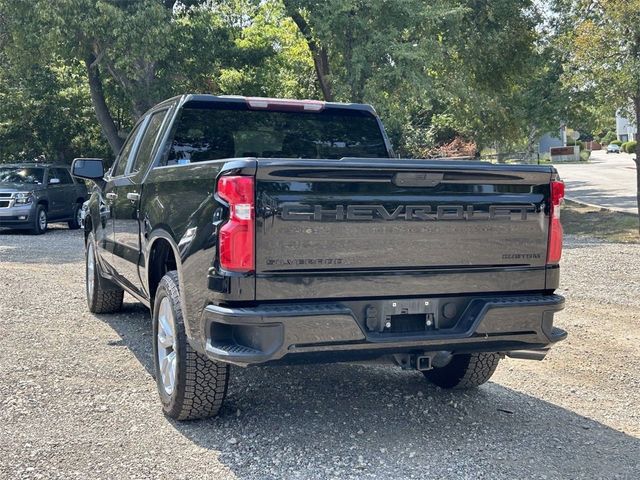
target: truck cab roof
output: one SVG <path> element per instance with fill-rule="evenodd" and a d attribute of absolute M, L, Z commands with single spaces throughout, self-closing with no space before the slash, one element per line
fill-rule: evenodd
<path fill-rule="evenodd" d="M 287 99 L 263 97 L 252 97 L 236 95 L 187 94 L 172 97 L 157 105 L 154 109 L 178 102 L 181 106 L 190 103 L 203 103 L 207 102 L 216 103 L 232 103 L 247 104 L 250 108 L 261 109 L 295 109 L 296 106 L 302 110 L 317 111 L 327 108 L 335 108 L 364 111 L 375 114 L 375 110 L 370 104 L 354 103 L 328 102 L 319 100 L 307 99 Z"/>

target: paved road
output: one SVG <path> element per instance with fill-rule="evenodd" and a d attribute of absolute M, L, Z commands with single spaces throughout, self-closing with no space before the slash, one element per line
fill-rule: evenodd
<path fill-rule="evenodd" d="M 636 166 L 631 155 L 625 153 L 617 154 L 607 154 L 603 151 L 593 151 L 589 164 L 559 164 L 555 165 L 566 184 L 568 198 L 610 209 L 630 213 L 638 213 L 636 197 Z"/>

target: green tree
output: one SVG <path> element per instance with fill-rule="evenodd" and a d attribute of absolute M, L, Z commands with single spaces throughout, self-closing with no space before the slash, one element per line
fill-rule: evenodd
<path fill-rule="evenodd" d="M 219 92 L 225 94 L 241 94 L 245 95 L 290 98 L 317 98 L 319 94 L 312 57 L 307 44 L 301 36 L 294 22 L 285 13 L 283 4 L 279 0 L 253 3 L 248 3 L 234 7 L 234 15 L 242 15 L 243 27 L 235 37 L 235 45 L 241 51 L 247 53 L 242 60 L 221 70 L 219 81 Z M 260 58 L 256 59 L 256 52 L 259 52 Z"/>
<path fill-rule="evenodd" d="M 0 75 L 0 162 L 20 161 L 31 160 L 43 153 L 50 160 L 61 162 L 68 161 L 76 156 L 104 156 L 109 154 L 93 112 L 82 73 L 75 69 L 58 64 L 40 65 L 28 72 L 18 72 L 11 69 L 5 57 Z"/>
<path fill-rule="evenodd" d="M 478 0 L 429 2 L 422 0 L 330 0 L 323 2 L 308 0 L 283 0 L 286 10 L 306 40 L 313 58 L 318 84 L 325 100 L 368 102 L 376 105 L 394 142 L 404 155 L 424 151 L 435 142 L 452 140 L 456 136 L 465 136 L 480 145 L 514 143 L 533 138 L 551 125 L 557 130 L 562 120 L 558 116 L 560 93 L 557 80 L 561 72 L 558 63 L 548 64 L 551 54 L 540 43 L 539 16 L 532 1 L 514 2 L 510 0 Z"/>
<path fill-rule="evenodd" d="M 150 0 L 124 0 L 120 1 L 98 0 L 0 0 L 0 5 L 5 31 L 9 32 L 10 51 L 16 64 L 22 63 L 25 71 L 33 69 L 33 58 L 58 58 L 66 66 L 82 65 L 96 117 L 113 152 L 118 152 L 122 142 L 120 127 L 128 126 L 158 101 L 179 92 L 190 90 L 220 92 L 216 81 L 224 67 L 237 64 L 259 64 L 272 50 L 252 50 L 236 43 L 236 38 L 243 25 L 231 16 L 230 11 L 238 2 L 224 2 L 212 5 L 205 0 L 185 2 Z M 127 111 L 121 126 L 117 115 L 124 104 Z"/>
<path fill-rule="evenodd" d="M 636 125 L 640 125 L 640 0 L 557 0 L 555 5 L 561 21 L 559 26 L 566 51 L 567 63 L 563 79 L 570 88 L 590 95 L 601 104 L 620 111 L 634 118 Z M 640 211 L 640 145 L 636 145 L 637 204 Z"/>

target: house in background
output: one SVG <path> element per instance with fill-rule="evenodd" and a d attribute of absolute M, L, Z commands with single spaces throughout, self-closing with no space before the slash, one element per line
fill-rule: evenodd
<path fill-rule="evenodd" d="M 621 115 L 619 111 L 616 114 L 616 131 L 617 139 L 623 142 L 625 142 L 637 139 L 637 127 L 634 123 L 624 116 Z"/>
<path fill-rule="evenodd" d="M 562 147 L 566 145 L 566 127 L 563 125 L 558 131 L 554 132 L 550 132 L 543 135 L 540 139 L 538 145 L 538 152 L 540 155 L 549 154 L 551 148 L 556 147 Z"/>

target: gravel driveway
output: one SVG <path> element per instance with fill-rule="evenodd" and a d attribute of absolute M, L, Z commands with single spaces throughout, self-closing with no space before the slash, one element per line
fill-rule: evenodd
<path fill-rule="evenodd" d="M 94 316 L 87 311 L 84 294 L 82 233 L 55 228 L 42 237 L 0 232 L 0 330 L 3 341 L 0 368 L 0 478 L 258 478 L 476 478 L 640 478 L 640 246 L 590 242 L 573 238 L 567 239 L 561 293 L 567 296 L 567 309 L 557 319 L 571 335 L 542 362 L 504 360 L 490 383 L 471 393 L 448 393 L 427 384 L 420 374 L 392 368 L 342 364 L 311 367 L 233 369 L 228 399 L 220 419 L 178 424 L 162 416 L 152 376 L 150 321 L 148 313 L 130 298 L 122 314 Z"/>

